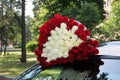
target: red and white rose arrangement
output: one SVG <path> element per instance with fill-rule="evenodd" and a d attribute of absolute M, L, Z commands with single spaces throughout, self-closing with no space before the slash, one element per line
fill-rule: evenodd
<path fill-rule="evenodd" d="M 34 52 L 37 57 L 38 60 L 43 67 L 47 67 L 55 65 L 68 63 L 72 63 L 77 60 L 77 61 L 86 60 L 84 59 L 89 59 L 89 56 L 94 55 L 99 53 L 98 48 L 97 50 L 98 42 L 98 41 L 90 39 L 90 31 L 86 29 L 86 27 L 84 25 L 77 21 L 73 19 L 70 19 L 66 16 L 62 16 L 59 14 L 55 14 L 53 18 L 50 19 L 46 22 L 40 27 L 40 35 L 38 41 L 38 47 Z"/>

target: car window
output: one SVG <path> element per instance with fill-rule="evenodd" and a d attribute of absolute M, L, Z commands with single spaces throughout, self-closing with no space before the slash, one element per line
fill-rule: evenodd
<path fill-rule="evenodd" d="M 49 68 L 48 68 L 43 71 L 33 78 L 30 80 L 57 80 L 57 79 L 61 72 L 63 68 L 62 66 L 57 66 Z"/>
<path fill-rule="evenodd" d="M 42 71 L 42 69 L 39 63 L 37 63 L 35 64 L 22 73 L 11 80 L 30 80 L 35 76 Z"/>
<path fill-rule="evenodd" d="M 120 65 L 120 60 L 108 59 L 102 59 L 103 62 L 104 60 L 104 65 L 102 66 L 100 66 L 100 71 L 97 77 L 98 77 L 97 80 L 116 80 L 120 80 L 120 69 L 119 71 Z M 102 79 L 100 79 L 100 78 L 101 78 Z"/>
<path fill-rule="evenodd" d="M 120 60 L 106 59 L 98 60 L 100 59 L 93 59 L 95 60 L 81 61 L 75 62 L 71 64 L 67 64 L 63 66 L 63 65 L 56 66 L 49 68 L 48 68 L 44 70 L 41 68 L 40 64 L 36 64 L 26 70 L 26 71 L 19 75 L 15 78 L 12 80 L 119 80 L 120 78 L 120 70 L 119 72 L 120 64 L 119 65 L 120 61 Z"/>
<path fill-rule="evenodd" d="M 99 66 L 103 64 L 103 63 L 102 61 L 98 59 L 99 60 L 90 60 L 76 61 L 74 63 L 70 63 L 63 66 L 54 67 L 46 69 L 33 78 L 32 80 L 91 80 L 92 77 L 97 75 L 99 72 Z"/>

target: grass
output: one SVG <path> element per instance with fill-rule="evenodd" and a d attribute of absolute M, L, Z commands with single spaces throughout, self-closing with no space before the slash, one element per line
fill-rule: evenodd
<path fill-rule="evenodd" d="M 37 61 L 35 56 L 34 53 L 27 53 L 27 63 L 21 63 L 19 59 L 21 56 L 21 52 L 9 52 L 9 55 L 5 55 L 5 56 L 0 55 L 0 75 L 3 75 L 9 77 L 14 77 L 23 72 L 24 70 L 28 68 L 32 65 L 36 63 L 36 61 Z"/>

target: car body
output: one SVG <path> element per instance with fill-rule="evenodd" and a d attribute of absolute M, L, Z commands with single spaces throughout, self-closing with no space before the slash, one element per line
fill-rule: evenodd
<path fill-rule="evenodd" d="M 100 54 L 98 55 L 96 55 L 89 60 L 90 61 L 85 62 L 87 61 L 82 62 L 78 62 L 74 64 L 72 64 L 60 65 L 44 69 L 44 68 L 41 67 L 39 63 L 37 63 L 29 68 L 25 71 L 19 75 L 14 78 L 13 80 L 119 80 L 120 78 L 120 41 L 110 41 L 112 42 L 107 42 L 100 44 L 100 46 L 98 47 Z M 76 65 L 78 66 L 76 70 Z M 81 65 L 78 65 L 79 64 Z"/>

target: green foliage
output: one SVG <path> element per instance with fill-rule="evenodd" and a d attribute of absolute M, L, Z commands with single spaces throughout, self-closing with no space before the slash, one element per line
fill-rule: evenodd
<path fill-rule="evenodd" d="M 33 52 L 35 49 L 36 48 L 37 48 L 38 43 L 35 41 L 29 41 L 26 45 L 27 51 L 29 51 Z"/>
<path fill-rule="evenodd" d="M 16 8 L 18 9 L 19 6 L 21 6 L 21 5 L 17 5 L 18 0 L 0 0 L 1 7 L 0 8 L 0 16 L 1 14 L 0 19 L 0 34 L 1 32 L 0 37 L 1 43 L 6 46 L 8 46 L 6 45 L 10 42 L 13 42 L 15 46 L 17 43 L 18 45 L 18 41 L 19 43 L 21 39 L 20 40 L 21 36 L 20 38 L 21 32 L 20 27 L 17 26 L 20 24 L 16 23 L 19 21 L 16 19 L 16 16 L 21 15 L 18 13 L 19 14 L 15 14 L 17 13 Z M 5 53 L 5 50 L 4 51 Z"/>
<path fill-rule="evenodd" d="M 119 27 L 120 23 L 120 1 L 117 1 L 113 3 L 112 6 L 111 17 L 109 21 L 109 22 L 113 27 L 114 25 L 115 30 L 116 30 L 120 29 L 120 25 Z"/>
<path fill-rule="evenodd" d="M 101 15 L 100 17 L 99 9 L 97 5 L 98 4 L 92 3 L 87 3 L 85 4 L 84 5 L 81 9 L 81 14 L 80 12 L 81 15 L 80 20 L 81 18 L 81 22 L 85 24 L 87 26 L 88 26 L 89 29 L 92 30 L 94 25 L 95 27 L 99 22 Z M 94 8 L 94 6 L 95 6 L 95 7 Z"/>
<path fill-rule="evenodd" d="M 103 38 L 100 39 L 104 39 L 105 40 L 106 39 L 106 41 L 115 40 L 119 40 L 120 39 L 119 35 L 120 37 L 120 13 L 119 15 L 120 11 L 120 1 L 114 0 L 114 2 L 112 4 L 112 11 L 110 12 L 110 16 L 108 20 L 104 22 L 104 25 L 99 28 L 98 31 L 99 34 L 103 34 L 105 38 L 105 39 Z"/>
<path fill-rule="evenodd" d="M 32 22 L 31 32 L 32 34 L 32 40 L 37 40 L 39 32 L 39 27 L 46 21 L 50 18 L 54 16 L 53 15 L 56 13 L 59 13 L 63 15 L 68 16 L 71 18 L 75 18 L 74 19 L 79 21 L 87 26 L 88 29 L 93 30 L 94 30 L 95 26 L 101 22 L 104 18 L 103 13 L 104 13 L 103 6 L 103 1 L 101 0 L 96 0 L 98 1 L 94 0 L 34 0 L 33 4 L 34 4 L 35 8 L 34 6 L 34 11 L 35 17 Z"/>
<path fill-rule="evenodd" d="M 39 35 L 39 27 L 48 19 L 44 16 L 46 16 L 48 12 L 48 10 L 43 7 L 36 10 L 36 6 L 37 7 L 40 5 L 36 5 L 34 11 L 35 9 L 34 14 L 35 14 L 34 17 L 35 15 L 34 19 L 31 20 L 31 28 L 30 26 L 31 38 L 33 40 L 37 40 Z M 40 9 L 42 10 L 39 10 Z"/>
<path fill-rule="evenodd" d="M 111 4 L 112 5 L 111 10 L 111 11 L 108 15 L 107 17 L 109 18 L 103 22 L 105 23 L 100 24 L 96 31 L 96 33 L 93 37 L 101 41 L 109 41 L 116 40 L 120 40 L 120 13 L 119 15 L 120 11 L 120 0 L 113 0 Z"/>
<path fill-rule="evenodd" d="M 67 8 L 62 12 L 61 13 L 62 15 L 66 15 L 72 18 L 74 18 L 87 26 L 87 28 L 91 30 L 95 28 L 92 26 L 96 26 L 99 22 L 101 17 L 99 11 L 98 5 L 95 3 L 85 3 L 84 6 L 83 5 L 80 9 L 77 7 L 70 7 L 69 9 Z M 97 7 L 94 7 L 95 6 Z"/>

